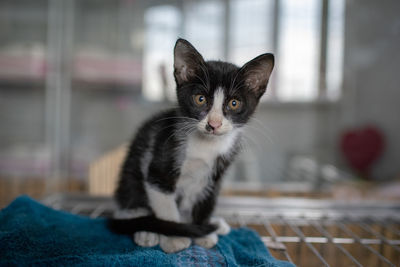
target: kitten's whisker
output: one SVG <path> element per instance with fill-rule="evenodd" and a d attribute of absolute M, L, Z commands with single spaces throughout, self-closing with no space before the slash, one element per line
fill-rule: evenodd
<path fill-rule="evenodd" d="M 187 125 L 186 127 L 181 129 L 181 133 L 183 133 L 185 138 L 186 136 L 187 138 L 187 136 L 192 134 L 193 132 L 197 130 L 197 126 L 195 125 Z"/>
<path fill-rule="evenodd" d="M 244 136 L 243 142 L 246 142 L 246 145 L 241 146 L 241 148 L 248 152 L 254 152 L 254 148 L 259 154 L 263 154 L 263 152 L 261 148 L 260 147 L 259 143 L 254 140 L 248 136 Z"/>
<path fill-rule="evenodd" d="M 251 117 L 251 122 L 253 121 L 257 123 L 258 123 L 258 125 L 264 129 L 267 133 L 271 135 L 271 130 L 265 126 L 264 125 L 262 121 L 254 117 L 252 119 Z"/>
<path fill-rule="evenodd" d="M 239 128 L 241 127 L 245 129 L 248 128 L 254 129 L 256 130 L 264 136 L 269 142 L 269 143 L 274 144 L 274 142 L 268 133 L 269 131 L 268 129 L 264 127 L 264 129 L 268 132 L 266 133 L 261 129 L 260 129 L 255 125 L 245 124 L 241 123 L 243 124 L 237 123 L 239 124 L 234 124 L 235 127 Z M 247 138 L 247 135 L 243 135 L 246 136 Z"/>
<path fill-rule="evenodd" d="M 160 132 L 172 127 L 173 127 L 177 126 L 175 124 L 171 124 L 171 125 L 164 127 L 158 130 Z M 175 130 L 180 130 L 178 129 L 177 129 Z"/>
<path fill-rule="evenodd" d="M 188 134 L 189 130 L 190 132 L 190 127 L 189 129 L 180 129 L 174 133 L 170 135 L 170 137 L 164 142 L 168 142 L 172 137 L 176 137 L 177 139 L 176 141 L 180 142 L 184 140 Z"/>
<path fill-rule="evenodd" d="M 179 131 L 178 129 L 177 131 L 171 134 L 164 142 L 166 145 L 168 143 L 169 139 L 172 139 L 170 138 L 174 136 L 178 133 L 176 132 Z"/>
<path fill-rule="evenodd" d="M 250 143 L 248 139 L 247 141 L 247 137 L 244 138 L 243 137 L 239 144 L 239 148 L 241 152 L 255 152 L 252 149 L 253 145 L 253 142 Z"/>
<path fill-rule="evenodd" d="M 187 124 L 180 128 L 176 128 L 174 132 L 166 139 L 164 143 L 167 143 L 172 137 L 176 137 L 179 134 L 184 133 L 184 131 L 191 128 L 192 127 L 196 127 L 192 124 Z"/>
<path fill-rule="evenodd" d="M 210 85 L 209 83 L 210 81 L 209 73 L 207 67 L 202 64 L 201 63 L 200 67 L 206 77 L 207 85 L 207 89 L 209 89 Z M 208 93 L 208 90 L 207 91 Z"/>
<path fill-rule="evenodd" d="M 248 125 L 244 126 L 244 127 L 253 129 L 257 131 L 257 132 L 262 134 L 263 138 L 264 136 L 268 142 L 268 143 L 273 144 L 274 144 L 274 143 L 271 137 L 261 129 L 260 129 L 255 126 L 251 125 Z"/>
<path fill-rule="evenodd" d="M 240 73 L 243 69 L 244 68 L 239 69 L 239 72 L 238 70 L 233 80 L 232 81 L 231 85 L 230 90 L 232 89 L 233 91 L 233 88 L 232 88 L 236 81 L 236 80 Z M 238 90 L 236 90 L 231 94 L 233 94 Z M 242 82 L 238 84 L 240 84 L 243 82 L 241 81 Z"/>
<path fill-rule="evenodd" d="M 230 92 L 233 88 L 238 74 L 236 73 L 235 77 L 234 78 L 233 80 L 232 78 L 229 89 Z"/>
<path fill-rule="evenodd" d="M 197 127 L 194 127 L 187 129 L 185 133 L 186 136 L 190 135 L 195 131 L 197 130 Z"/>
<path fill-rule="evenodd" d="M 210 90 L 203 84 L 195 83 L 191 83 L 189 84 L 183 85 L 181 88 L 183 89 L 191 86 L 194 85 L 198 86 L 199 84 L 203 89 L 204 87 L 204 90 L 208 92 Z"/>
<path fill-rule="evenodd" d="M 161 132 L 169 128 L 174 127 L 176 126 L 173 124 L 168 126 L 167 126 L 160 129 L 157 131 Z"/>
<path fill-rule="evenodd" d="M 244 81 L 241 81 L 240 83 L 235 86 L 232 90 L 233 90 L 232 94 L 234 94 L 242 88 L 246 86 L 245 85 Z"/>
<path fill-rule="evenodd" d="M 249 151 L 248 149 L 248 145 L 247 147 L 246 144 L 247 140 L 243 139 L 246 138 L 242 136 L 238 142 L 239 147 L 238 147 L 240 151 Z"/>
<path fill-rule="evenodd" d="M 170 105 L 168 106 L 172 109 L 179 110 L 180 108 L 180 106 L 178 105 Z M 175 102 L 174 101 L 174 103 L 175 103 Z"/>
<path fill-rule="evenodd" d="M 159 119 L 153 122 L 157 122 L 165 120 L 179 119 L 193 121 L 197 122 L 199 121 L 193 118 L 185 117 L 182 116 L 182 117 L 175 116 L 177 117 L 168 117 Z"/>
<path fill-rule="evenodd" d="M 204 80 L 205 79 L 203 79 L 199 76 L 196 74 L 195 73 L 195 77 L 196 77 L 201 81 L 202 85 L 208 93 L 209 90 L 207 84 Z"/>

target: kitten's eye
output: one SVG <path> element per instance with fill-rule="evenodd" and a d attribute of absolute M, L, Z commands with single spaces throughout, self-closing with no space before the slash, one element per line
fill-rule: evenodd
<path fill-rule="evenodd" d="M 234 111 L 236 110 L 240 107 L 241 103 L 239 100 L 235 99 L 231 99 L 228 104 L 229 109 L 233 110 Z"/>
<path fill-rule="evenodd" d="M 201 106 L 203 106 L 206 102 L 206 97 L 203 95 L 196 95 L 194 96 L 193 96 L 195 104 L 200 107 Z"/>

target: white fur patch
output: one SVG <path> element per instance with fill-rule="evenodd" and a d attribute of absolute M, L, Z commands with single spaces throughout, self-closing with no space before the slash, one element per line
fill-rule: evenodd
<path fill-rule="evenodd" d="M 186 149 L 186 156 L 184 162 L 182 163 L 181 174 L 177 183 L 177 194 L 182 197 L 179 209 L 181 213 L 183 222 L 191 222 L 191 213 L 194 203 L 204 198 L 208 192 L 208 186 L 210 186 L 210 178 L 211 178 L 216 158 L 221 155 L 229 153 L 236 139 L 238 132 L 234 131 L 222 136 L 207 137 L 196 134 L 189 136 Z"/>
<path fill-rule="evenodd" d="M 222 120 L 224 116 L 223 115 L 223 107 L 224 99 L 225 99 L 223 90 L 220 88 L 219 88 L 215 91 L 214 96 L 214 98 L 213 105 L 208 115 L 208 117 L 209 119 Z"/>
<path fill-rule="evenodd" d="M 176 222 L 180 222 L 180 215 L 177 206 L 174 193 L 170 194 L 165 193 L 160 191 L 156 188 L 152 186 L 145 182 L 145 189 L 149 200 L 149 204 L 155 214 L 157 218 Z"/>
<path fill-rule="evenodd" d="M 213 105 L 207 116 L 198 123 L 198 129 L 202 132 L 207 134 L 206 127 L 209 121 L 217 121 L 221 122 L 221 126 L 217 129 L 216 129 L 214 134 L 217 135 L 222 135 L 226 134 L 232 130 L 233 128 L 232 122 L 225 118 L 223 114 L 223 106 L 225 99 L 224 93 L 222 89 L 218 88 L 214 93 L 214 98 Z"/>
<path fill-rule="evenodd" d="M 144 177 L 147 177 L 148 175 L 149 166 L 153 158 L 152 148 L 153 148 L 155 140 L 153 135 L 150 135 L 149 138 L 150 139 L 148 148 L 146 150 L 143 154 L 143 155 L 140 161 L 140 168 L 142 173 Z"/>

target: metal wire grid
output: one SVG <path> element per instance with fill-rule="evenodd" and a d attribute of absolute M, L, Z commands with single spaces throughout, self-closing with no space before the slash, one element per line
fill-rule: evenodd
<path fill-rule="evenodd" d="M 349 204 L 318 200 L 292 199 L 274 199 L 239 197 L 226 197 L 220 199 L 216 212 L 220 216 L 224 217 L 231 225 L 236 227 L 247 226 L 257 231 L 274 257 L 292 262 L 299 266 L 400 266 L 400 205 L 374 202 Z M 116 205 L 109 198 L 63 195 L 56 195 L 46 199 L 44 203 L 54 208 L 89 216 L 93 218 L 101 216 L 110 216 Z"/>

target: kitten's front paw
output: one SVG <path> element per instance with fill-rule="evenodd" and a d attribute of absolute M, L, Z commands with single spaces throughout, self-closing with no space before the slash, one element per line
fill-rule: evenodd
<path fill-rule="evenodd" d="M 191 239 L 190 238 L 182 237 L 169 237 L 161 235 L 160 236 L 160 246 L 164 252 L 169 253 L 173 253 L 185 249 L 189 247 L 191 243 Z"/>
<path fill-rule="evenodd" d="M 200 238 L 197 238 L 194 240 L 195 244 L 199 245 L 200 246 L 208 249 L 214 247 L 218 242 L 218 237 L 216 233 L 211 233 L 213 234 L 210 234 Z"/>
<path fill-rule="evenodd" d="M 137 245 L 144 247 L 150 247 L 155 246 L 159 244 L 159 234 L 153 233 L 152 232 L 140 231 L 141 232 L 136 232 L 134 235 L 134 240 Z"/>
<path fill-rule="evenodd" d="M 222 218 L 220 217 L 212 217 L 210 221 L 212 224 L 216 224 L 218 227 L 215 233 L 219 235 L 225 235 L 229 233 L 231 229 L 227 222 Z"/>

